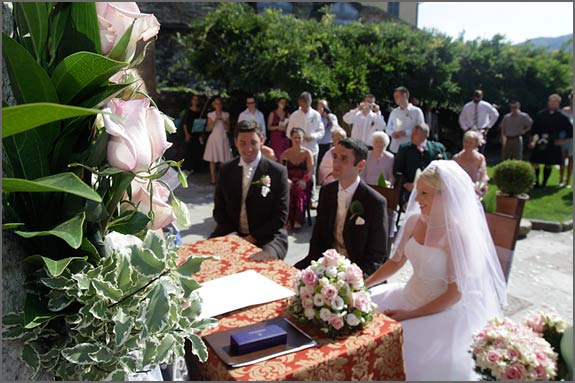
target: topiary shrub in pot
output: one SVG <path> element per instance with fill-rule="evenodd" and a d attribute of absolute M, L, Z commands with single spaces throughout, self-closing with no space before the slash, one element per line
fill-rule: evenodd
<path fill-rule="evenodd" d="M 513 160 L 506 160 L 497 165 L 494 169 L 493 181 L 499 190 L 497 194 L 496 209 L 497 212 L 510 215 L 517 217 L 521 217 L 523 212 L 524 203 L 529 197 L 526 193 L 531 189 L 535 181 L 535 175 L 531 164 L 525 161 Z"/>

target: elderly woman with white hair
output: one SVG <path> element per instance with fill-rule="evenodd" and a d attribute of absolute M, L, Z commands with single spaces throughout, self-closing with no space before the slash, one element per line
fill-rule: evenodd
<path fill-rule="evenodd" d="M 470 177 L 475 186 L 476 194 L 481 198 L 488 192 L 488 183 L 489 179 L 486 168 L 486 160 L 484 155 L 480 153 L 478 149 L 482 141 L 482 137 L 476 131 L 470 130 L 464 134 L 463 143 L 463 150 L 454 155 L 452 159 L 460 165 Z"/>
<path fill-rule="evenodd" d="M 369 154 L 366 165 L 360 175 L 361 180 L 362 180 L 369 185 L 377 185 L 382 174 L 389 186 L 394 184 L 394 176 L 393 171 L 394 159 L 394 155 L 390 152 L 386 150 L 390 142 L 389 136 L 384 131 L 377 131 L 371 134 L 371 141 L 373 149 Z"/>
<path fill-rule="evenodd" d="M 330 131 L 332 136 L 333 144 L 332 148 L 327 151 L 323 157 L 320 164 L 319 169 L 319 184 L 322 185 L 335 181 L 335 179 L 332 175 L 333 169 L 333 159 L 332 154 L 333 150 L 339 141 L 340 140 L 347 137 L 347 134 L 345 130 L 339 126 L 335 125 Z"/>

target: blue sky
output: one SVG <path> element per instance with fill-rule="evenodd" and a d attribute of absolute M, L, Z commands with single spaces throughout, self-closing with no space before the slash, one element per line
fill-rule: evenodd
<path fill-rule="evenodd" d="M 419 4 L 418 28 L 436 29 L 453 37 L 458 37 L 461 32 L 465 31 L 464 40 L 472 40 L 478 37 L 483 38 L 490 38 L 497 33 L 505 35 L 509 42 L 518 43 L 534 37 L 554 37 L 573 33 L 573 2 L 540 2 L 536 3 L 514 2 L 424 2 Z"/>

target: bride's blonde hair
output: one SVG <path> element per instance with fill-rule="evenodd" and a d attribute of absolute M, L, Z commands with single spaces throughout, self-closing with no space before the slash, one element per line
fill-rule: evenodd
<path fill-rule="evenodd" d="M 442 184 L 438 169 L 436 165 L 429 165 L 423 172 L 419 173 L 414 182 L 421 180 L 426 182 L 436 190 L 441 191 L 442 189 Z"/>

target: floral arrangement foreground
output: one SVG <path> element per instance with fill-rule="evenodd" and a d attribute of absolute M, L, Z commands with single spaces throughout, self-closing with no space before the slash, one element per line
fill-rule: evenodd
<path fill-rule="evenodd" d="M 213 319 L 200 319 L 201 302 L 195 291 L 200 286 L 192 277 L 204 259 L 192 257 L 180 262 L 174 237 L 165 237 L 163 229 L 173 224 L 181 229 L 190 225 L 189 211 L 184 203 L 176 198 L 165 176 L 176 169 L 180 183 L 187 188 L 186 178 L 180 169 L 181 162 L 163 161 L 163 154 L 170 146 L 166 134 L 176 131 L 172 120 L 161 112 L 147 93 L 134 68 L 143 61 L 147 45 L 157 36 L 160 26 L 154 15 L 141 13 L 136 3 L 12 3 L 15 27 L 12 33 L 3 35 L 3 56 L 16 105 L 3 106 L 3 205 L 5 217 L 4 231 L 13 230 L 31 256 L 22 260 L 26 271 L 26 299 L 20 311 L 6 314 L 3 320 L 3 339 L 22 347 L 22 358 L 33 370 L 33 380 L 46 371 L 62 380 L 126 380 L 131 374 L 147 371 L 184 355 L 184 339 L 190 339 L 194 353 L 204 362 L 208 352 L 197 332 L 216 323 Z"/>

